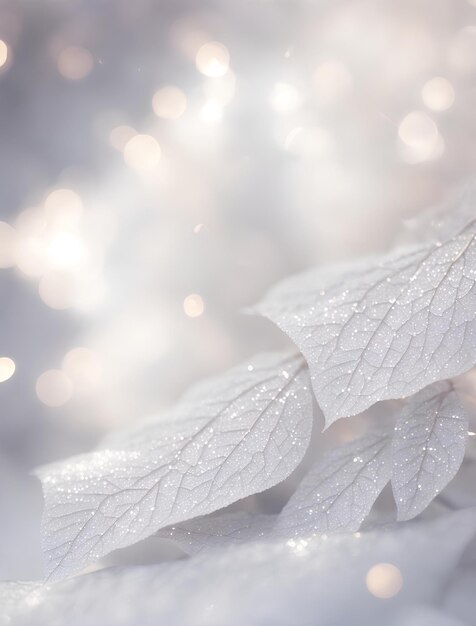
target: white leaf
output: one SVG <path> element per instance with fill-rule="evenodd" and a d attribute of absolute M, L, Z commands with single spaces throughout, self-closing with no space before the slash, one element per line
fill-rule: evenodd
<path fill-rule="evenodd" d="M 157 534 L 161 537 L 170 539 L 176 543 L 188 554 L 197 554 L 203 550 L 233 544 L 238 544 L 261 540 L 262 541 L 272 540 L 278 538 L 273 528 L 276 522 L 277 516 L 269 514 L 259 514 L 240 511 L 231 513 L 223 513 L 212 516 L 199 517 L 159 531 Z"/>
<path fill-rule="evenodd" d="M 444 515 L 433 521 L 412 521 L 361 534 L 359 538 L 348 535 L 333 535 L 326 539 L 315 537 L 304 543 L 280 541 L 229 546 L 220 550 L 205 551 L 192 558 L 150 566 L 109 569 L 51 584 L 23 585 L 0 584 L 0 619 L 12 626 L 110 626 L 162 625 L 167 626 L 288 626 L 295 623 L 304 626 L 394 625 L 396 616 L 402 611 L 416 605 L 440 605 L 442 592 L 453 576 L 462 555 L 475 533 L 476 511 L 472 509 Z M 370 569 L 383 563 L 393 565 L 395 569 L 380 581 L 375 575 L 371 593 L 365 583 Z M 374 596 L 381 590 L 395 596 L 388 599 Z"/>
<path fill-rule="evenodd" d="M 106 449 L 77 457 L 40 469 L 38 474 L 43 484 L 45 503 L 43 533 L 48 573 L 53 580 L 77 571 L 116 548 L 127 546 L 155 533 L 159 528 L 219 509 L 241 498 L 268 488 L 286 478 L 301 460 L 309 443 L 312 425 L 312 397 L 306 364 L 299 355 L 267 354 L 234 369 L 223 376 L 196 386 L 172 412 L 115 438 Z"/>
<path fill-rule="evenodd" d="M 391 458 L 389 444 L 389 437 L 387 433 L 375 433 L 343 445 L 330 453 L 307 474 L 281 513 L 275 529 L 295 535 L 341 531 L 356 531 L 370 511 L 376 499 L 390 479 L 391 469 Z"/>
<path fill-rule="evenodd" d="M 468 430 L 468 419 L 456 393 L 448 381 L 433 384 L 414 396 L 403 409 L 396 423 L 392 445 L 393 463 L 392 486 L 397 506 L 399 520 L 407 520 L 419 514 L 449 482 L 456 474 L 463 460 Z"/>
<path fill-rule="evenodd" d="M 340 417 L 360 413 L 379 400 L 406 397 L 415 393 L 435 381 L 455 376 L 471 368 L 476 363 L 476 220 L 473 220 L 453 238 L 446 241 L 421 245 L 410 249 L 398 250 L 386 256 L 339 266 L 327 271 L 316 270 L 288 279 L 276 287 L 255 310 L 273 320 L 297 345 L 309 363 L 314 391 L 328 425 Z"/>

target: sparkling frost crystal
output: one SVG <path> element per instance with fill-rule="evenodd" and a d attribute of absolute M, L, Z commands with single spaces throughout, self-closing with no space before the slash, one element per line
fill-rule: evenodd
<path fill-rule="evenodd" d="M 275 288 L 255 310 L 271 319 L 295 342 L 308 361 L 314 390 L 328 425 L 338 418 L 360 413 L 379 400 L 407 397 L 436 381 L 459 375 L 476 364 L 476 220 L 473 220 L 455 236 L 448 240 L 396 251 L 384 257 L 333 268 L 329 271 L 313 270 L 287 280 Z"/>
<path fill-rule="evenodd" d="M 312 401 L 307 367 L 299 355 L 267 354 L 255 359 L 252 364 L 235 368 L 222 377 L 199 384 L 186 395 L 176 409 L 156 420 L 146 422 L 106 442 L 106 449 L 70 459 L 39 470 L 45 497 L 43 532 L 48 572 L 51 578 L 60 578 L 78 570 L 116 548 L 127 546 L 149 536 L 162 527 L 219 509 L 239 499 L 270 487 L 286 478 L 301 460 L 309 443 L 312 425 Z"/>

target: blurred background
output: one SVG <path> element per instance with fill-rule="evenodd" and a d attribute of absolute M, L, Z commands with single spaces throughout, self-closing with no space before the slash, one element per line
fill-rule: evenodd
<path fill-rule="evenodd" d="M 286 339 L 267 322 L 239 314 L 280 278 L 313 265 L 386 250 L 401 236 L 405 220 L 444 198 L 473 173 L 476 153 L 476 0 L 205 0 L 199 3 L 187 0 L 0 0 L 0 578 L 37 578 L 42 574 L 38 534 L 42 504 L 39 483 L 28 473 L 38 465 L 91 449 L 106 432 L 172 405 L 191 381 L 222 371 L 259 350 L 285 347 Z"/>

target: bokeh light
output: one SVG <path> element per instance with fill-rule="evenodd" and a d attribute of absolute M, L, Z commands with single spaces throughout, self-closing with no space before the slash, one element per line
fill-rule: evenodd
<path fill-rule="evenodd" d="M 65 48 L 58 54 L 57 65 L 59 73 L 65 78 L 69 80 L 76 81 L 83 79 L 91 72 L 94 66 L 94 59 L 92 55 L 87 49 L 77 46 L 72 46 Z"/>
<path fill-rule="evenodd" d="M 377 598 L 386 599 L 392 598 L 399 593 L 403 585 L 403 578 L 401 572 L 395 565 L 388 563 L 378 563 L 370 568 L 366 576 L 366 585 L 369 592 Z"/>
<path fill-rule="evenodd" d="M 214 78 L 220 77 L 226 74 L 229 68 L 230 57 L 227 47 L 220 42 L 213 41 L 205 44 L 200 47 L 196 55 L 196 66 L 199 71 L 206 76 Z"/>
<path fill-rule="evenodd" d="M 8 380 L 12 377 L 15 372 L 16 367 L 14 361 L 9 357 L 0 357 L 0 383 L 4 382 Z"/>
<path fill-rule="evenodd" d="M 53 234 L 49 240 L 46 253 L 49 266 L 55 269 L 67 269 L 78 265 L 84 260 L 86 253 L 85 247 L 80 237 L 74 233 L 61 231 Z"/>
<path fill-rule="evenodd" d="M 201 316 L 203 314 L 205 307 L 203 299 L 199 294 L 190 294 L 184 299 L 183 306 L 185 314 L 189 317 L 193 318 Z"/>
<path fill-rule="evenodd" d="M 135 170 L 145 172 L 149 172 L 155 169 L 159 164 L 161 156 L 161 149 L 157 140 L 152 136 L 144 134 L 138 134 L 128 140 L 124 148 L 124 160 L 129 167 Z"/>
<path fill-rule="evenodd" d="M 428 160 L 440 156 L 442 149 L 442 140 L 439 134 L 437 125 L 429 115 L 421 111 L 413 111 L 404 117 L 399 126 L 398 131 L 399 137 L 407 149 L 408 160 L 416 162 Z"/>
<path fill-rule="evenodd" d="M 41 276 L 45 269 L 45 246 L 40 236 L 32 235 L 27 235 L 19 239 L 15 247 L 15 262 L 18 269 L 26 275 L 32 277 Z"/>
<path fill-rule="evenodd" d="M 36 393 L 39 400 L 48 407 L 59 407 L 65 404 L 71 399 L 73 391 L 73 386 L 71 380 L 65 373 L 60 370 L 51 369 L 46 371 L 39 376 L 36 382 Z"/>
<path fill-rule="evenodd" d="M 58 188 L 49 193 L 44 202 L 45 213 L 48 220 L 53 221 L 58 225 L 64 227 L 73 226 L 78 223 L 81 217 L 83 207 L 81 198 L 78 193 L 70 189 L 64 188 Z"/>
<path fill-rule="evenodd" d="M 450 108 L 453 104 L 455 100 L 455 92 L 453 87 L 447 79 L 442 77 L 436 77 L 426 82 L 422 89 L 422 97 L 423 101 L 428 108 L 434 111 L 444 111 Z"/>
<path fill-rule="evenodd" d="M 7 63 L 9 56 L 9 50 L 8 46 L 5 41 L 4 41 L 0 39 L 0 69 L 4 67 Z"/>
<path fill-rule="evenodd" d="M 152 100 L 152 106 L 155 114 L 162 119 L 175 120 L 181 117 L 185 112 L 187 104 L 186 97 L 183 91 L 177 87 L 173 86 L 164 86 L 155 93 Z"/>

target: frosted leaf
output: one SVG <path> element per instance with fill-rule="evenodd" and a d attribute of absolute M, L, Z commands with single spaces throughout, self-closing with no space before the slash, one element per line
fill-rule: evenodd
<path fill-rule="evenodd" d="M 272 531 L 276 521 L 276 515 L 241 512 L 223 513 L 212 516 L 199 517 L 159 531 L 158 536 L 170 539 L 180 546 L 187 554 L 195 554 L 203 550 L 231 544 L 238 544 L 252 541 L 276 539 L 276 534 Z"/>
<path fill-rule="evenodd" d="M 328 425 L 340 417 L 360 413 L 379 400 L 407 397 L 436 381 L 459 375 L 476 364 L 476 220 L 473 220 L 453 238 L 405 249 L 399 249 L 386 256 L 335 267 L 329 271 L 313 270 L 287 280 L 275 288 L 255 310 L 273 320 L 297 345 L 309 363 L 313 388 Z"/>
<path fill-rule="evenodd" d="M 411 519 L 423 511 L 434 498 L 449 482 L 456 474 L 463 460 L 468 430 L 468 419 L 456 393 L 449 382 L 439 382 L 428 387 L 410 399 L 398 418 L 392 443 L 393 469 L 391 481 L 398 512 L 398 520 Z"/>
<path fill-rule="evenodd" d="M 248 495 L 267 489 L 286 478 L 301 460 L 309 443 L 312 425 L 312 397 L 307 368 L 301 356 L 268 353 L 232 370 L 225 375 L 196 386 L 175 409 L 159 419 L 145 423 L 114 438 L 106 449 L 83 455 L 42 468 L 37 472 L 43 484 L 45 507 L 42 529 L 48 574 L 54 580 L 81 569 L 114 549 L 127 546 L 149 536 L 162 527 L 214 511 Z"/>
<path fill-rule="evenodd" d="M 278 531 L 286 531 L 293 535 L 342 531 L 356 532 L 370 511 L 376 499 L 390 479 L 391 469 L 391 462 L 389 446 L 389 436 L 385 433 L 375 433 L 341 446 L 325 456 L 323 460 L 312 468 L 303 480 L 281 513 L 276 527 Z"/>
<path fill-rule="evenodd" d="M 46 585 L 25 585 L 23 593 L 7 584 L 0 584 L 0 625 L 3 619 L 11 626 L 83 626 L 137 626 L 141 625 L 188 626 L 261 626 L 265 625 L 286 626 L 297 623 L 301 626 L 342 626 L 371 624 L 394 625 L 397 614 L 416 605 L 441 604 L 442 591 L 454 575 L 462 555 L 475 534 L 476 512 L 472 509 L 444 515 L 432 521 L 421 520 L 386 526 L 378 530 L 360 533 L 358 538 L 351 535 L 332 535 L 327 538 L 313 537 L 309 541 L 295 542 L 280 541 L 229 546 L 220 550 L 204 551 L 190 559 L 148 566 L 109 569 Z M 365 584 L 369 569 L 380 563 L 391 563 L 399 570 L 403 583 L 392 599 L 383 600 L 371 593 Z M 383 583 L 392 587 L 392 579 Z"/>

